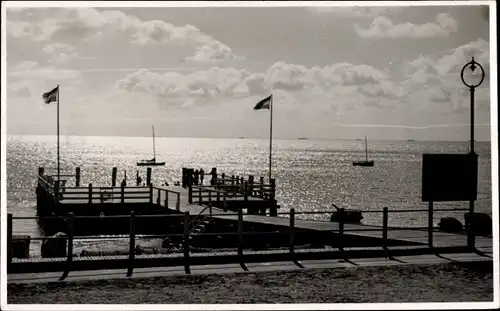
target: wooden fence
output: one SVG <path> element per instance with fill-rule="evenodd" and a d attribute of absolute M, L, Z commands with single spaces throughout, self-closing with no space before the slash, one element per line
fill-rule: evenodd
<path fill-rule="evenodd" d="M 471 247 L 463 245 L 451 245 L 444 247 L 435 247 L 433 243 L 433 232 L 437 229 L 432 226 L 427 227 L 428 241 L 427 245 L 405 246 L 389 246 L 388 232 L 392 230 L 401 230 L 405 228 L 389 227 L 388 222 L 389 208 L 385 208 L 381 211 L 370 211 L 383 213 L 383 224 L 381 228 L 371 228 L 352 230 L 350 231 L 379 231 L 382 246 L 376 247 L 353 248 L 347 247 L 342 243 L 346 234 L 343 217 L 344 209 L 339 209 L 340 217 L 336 241 L 338 250 L 318 249 L 312 250 L 296 249 L 295 245 L 296 225 L 296 214 L 331 213 L 331 211 L 321 212 L 307 212 L 297 213 L 292 208 L 288 214 L 289 220 L 289 226 L 285 231 L 263 232 L 243 232 L 243 215 L 241 210 L 236 214 L 231 214 L 237 217 L 237 232 L 231 233 L 199 233 L 199 235 L 213 235 L 236 234 L 238 238 L 237 254 L 191 254 L 190 249 L 190 238 L 191 230 L 196 224 L 190 213 L 165 215 L 137 215 L 133 212 L 128 216 L 130 221 L 129 244 L 129 255 L 93 257 L 73 257 L 73 247 L 75 239 L 89 238 L 74 236 L 74 218 L 91 218 L 95 216 L 74 216 L 71 212 L 67 218 L 67 258 L 18 259 L 12 260 L 12 243 L 13 219 L 25 219 L 34 217 L 14 217 L 8 213 L 7 226 L 7 248 L 8 252 L 7 265 L 9 273 L 49 272 L 63 271 L 62 279 L 66 278 L 70 271 L 109 269 L 127 269 L 127 276 L 131 276 L 134 268 L 184 265 L 185 273 L 190 273 L 190 266 L 195 265 L 220 264 L 239 263 L 244 267 L 245 263 L 258 262 L 287 261 L 291 260 L 300 266 L 299 260 L 339 259 L 354 258 L 365 258 L 403 256 L 438 253 L 443 254 L 450 253 L 471 252 Z M 183 237 L 182 254 L 177 255 L 165 254 L 135 255 L 136 240 L 135 223 L 138 217 L 184 217 L 184 234 L 171 234 L 151 235 L 146 237 Z M 288 250 L 243 253 L 244 236 L 256 234 L 287 234 L 289 239 Z M 411 210 L 429 213 L 428 217 L 433 217 L 432 213 L 424 210 Z M 405 210 L 393 210 L 398 213 L 411 211 Z M 123 216 L 103 216 L 107 218 L 125 217 Z M 468 209 L 445 209 L 451 211 Z M 229 216 L 226 212 L 220 215 Z M 212 218 L 218 214 L 211 214 Z M 413 231 L 421 228 L 412 228 Z"/>

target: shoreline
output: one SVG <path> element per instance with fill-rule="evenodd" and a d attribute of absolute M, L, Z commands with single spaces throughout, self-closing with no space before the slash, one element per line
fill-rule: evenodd
<path fill-rule="evenodd" d="M 486 302 L 493 301 L 493 263 L 478 262 L 462 263 L 421 264 L 386 266 L 362 266 L 335 268 L 315 268 L 287 271 L 241 272 L 226 274 L 219 274 L 136 277 L 128 279 L 111 279 L 19 284 L 7 284 L 8 303 L 53 304 L 69 303 L 116 304 L 128 304 L 147 303 L 152 304 L 231 303 L 366 303 L 389 302 Z"/>

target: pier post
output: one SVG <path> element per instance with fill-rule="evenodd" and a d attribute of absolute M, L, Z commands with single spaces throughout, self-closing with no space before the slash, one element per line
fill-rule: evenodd
<path fill-rule="evenodd" d="M 189 253 L 189 237 L 190 215 L 188 210 L 184 214 L 184 243 L 183 247 L 184 253 L 184 260 L 185 258 L 184 264 L 185 272 L 186 274 L 190 274 Z"/>
<path fill-rule="evenodd" d="M 112 170 L 112 187 L 116 187 L 117 171 L 117 167 L 113 167 Z"/>
<path fill-rule="evenodd" d="M 217 207 L 221 207 L 219 206 L 220 200 L 220 193 L 218 190 L 216 193 L 216 197 Z"/>
<path fill-rule="evenodd" d="M 248 184 L 250 185 L 251 191 L 250 189 L 251 193 L 251 196 L 255 195 L 254 194 L 254 177 L 253 175 L 249 175 L 248 180 Z"/>
<path fill-rule="evenodd" d="M 92 204 L 92 203 L 93 193 L 92 195 L 93 188 L 92 183 L 89 183 L 88 188 L 88 203 L 91 204 Z"/>
<path fill-rule="evenodd" d="M 157 197 L 156 204 L 159 205 L 161 204 L 161 190 L 159 187 L 157 190 L 157 195 L 158 195 Z"/>
<path fill-rule="evenodd" d="M 13 228 L 13 215 L 10 213 L 8 213 L 7 216 L 7 267 L 9 267 L 9 266 L 12 261 L 12 248 Z"/>
<path fill-rule="evenodd" d="M 149 203 L 152 204 L 153 204 L 153 184 L 149 184 Z"/>
<path fill-rule="evenodd" d="M 235 177 L 233 174 L 231 177 L 231 185 L 235 185 Z"/>
<path fill-rule="evenodd" d="M 289 235 L 290 241 L 289 240 L 290 245 L 289 248 L 292 255 L 294 254 L 294 250 L 295 234 L 295 212 L 294 208 L 291 208 L 290 211 L 290 237 Z"/>
<path fill-rule="evenodd" d="M 388 229 L 388 207 L 384 207 L 383 210 L 383 246 L 384 250 L 387 250 Z"/>
<path fill-rule="evenodd" d="M 165 197 L 164 204 L 167 209 L 168 209 L 169 193 L 169 191 L 165 191 Z"/>
<path fill-rule="evenodd" d="M 75 187 L 80 187 L 80 180 L 81 176 L 80 167 L 76 167 L 75 170 Z"/>
<path fill-rule="evenodd" d="M 177 193 L 176 209 L 178 211 L 180 211 L 180 193 Z"/>
<path fill-rule="evenodd" d="M 433 201 L 431 201 L 429 202 L 428 215 L 428 245 L 431 249 L 433 246 Z"/>
<path fill-rule="evenodd" d="M 246 180 L 244 183 L 244 201 L 248 201 L 248 184 Z"/>
<path fill-rule="evenodd" d="M 270 200 L 275 200 L 275 188 L 276 190 L 275 180 L 276 179 L 272 178 L 270 180 L 271 191 L 270 196 Z"/>
<path fill-rule="evenodd" d="M 238 254 L 239 256 L 243 256 L 243 215 L 242 208 L 238 208 L 238 228 L 237 226 L 238 234 Z"/>
<path fill-rule="evenodd" d="M 260 179 L 260 198 L 263 198 L 264 196 L 264 177 L 261 176 Z"/>
<path fill-rule="evenodd" d="M 125 186 L 122 182 L 121 187 L 121 203 L 124 204 L 125 202 Z"/>
<path fill-rule="evenodd" d="M 222 173 L 221 176 L 222 181 L 221 181 L 224 186 L 226 183 L 225 177 L 225 173 Z M 219 186 L 219 183 L 218 184 Z"/>
<path fill-rule="evenodd" d="M 136 223 L 135 212 L 131 210 L 130 215 L 130 221 L 129 242 L 129 264 L 127 273 L 127 277 L 131 277 L 133 273 L 135 256 L 135 231 Z"/>
<path fill-rule="evenodd" d="M 202 191 L 201 187 L 198 187 L 198 202 L 201 206 L 202 202 Z"/>
<path fill-rule="evenodd" d="M 152 170 L 149 166 L 147 169 L 146 184 L 148 187 L 151 183 L 151 178 Z"/>
<path fill-rule="evenodd" d="M 223 195 L 223 208 L 224 212 L 227 212 L 227 200 L 226 202 L 227 196 L 227 192 L 224 192 Z"/>

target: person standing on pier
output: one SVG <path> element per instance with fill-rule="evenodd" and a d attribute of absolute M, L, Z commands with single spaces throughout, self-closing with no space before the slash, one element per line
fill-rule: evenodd
<path fill-rule="evenodd" d="M 195 170 L 193 174 L 194 176 L 193 175 L 194 179 L 194 185 L 198 185 L 199 177 L 199 171 L 197 170 Z"/>
<path fill-rule="evenodd" d="M 203 185 L 204 177 L 204 171 L 201 167 L 200 172 L 200 185 Z"/>

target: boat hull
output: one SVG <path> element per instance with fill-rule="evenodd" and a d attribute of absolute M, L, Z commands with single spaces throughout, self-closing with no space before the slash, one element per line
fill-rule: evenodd
<path fill-rule="evenodd" d="M 353 166 L 359 166 L 368 167 L 372 167 L 374 166 L 374 162 L 373 160 L 371 161 L 355 161 L 353 162 Z"/>
<path fill-rule="evenodd" d="M 164 166 L 165 164 L 165 162 L 148 163 L 143 163 L 139 162 L 138 161 L 137 166 Z"/>

